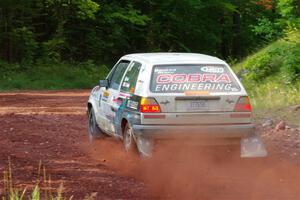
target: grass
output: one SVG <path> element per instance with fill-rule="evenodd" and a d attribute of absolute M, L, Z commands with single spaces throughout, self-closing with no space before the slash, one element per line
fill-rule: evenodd
<path fill-rule="evenodd" d="M 38 173 L 36 179 L 36 184 L 32 187 L 19 188 L 15 186 L 13 182 L 13 178 L 12 167 L 10 157 L 8 160 L 8 165 L 7 169 L 2 173 L 4 174 L 3 181 L 3 194 L 0 198 L 2 200 L 42 200 L 40 199 L 47 200 L 72 200 L 74 196 L 68 197 L 63 196 L 64 188 L 62 182 L 59 187 L 55 189 L 53 189 L 51 182 L 51 176 L 47 175 L 45 166 L 43 166 L 41 161 L 39 162 Z M 86 195 L 85 200 L 93 200 L 97 197 L 94 193 L 90 195 Z M 53 190 L 57 190 L 54 193 Z"/>
<path fill-rule="evenodd" d="M 248 89 L 256 120 L 260 120 L 266 118 L 270 118 L 278 120 L 284 120 L 289 122 L 289 123 L 300 127 L 300 111 L 293 110 L 293 106 L 300 105 L 300 83 L 296 83 L 295 85 L 289 85 L 287 86 L 279 82 L 267 80 L 266 79 L 265 83 L 257 87 L 254 86 L 250 89 L 249 87 Z"/>
<path fill-rule="evenodd" d="M 300 114 L 293 111 L 291 107 L 295 105 L 300 105 L 300 71 L 299 73 L 300 65 L 300 32 L 294 32 L 289 34 L 284 38 L 274 42 L 257 52 L 249 56 L 241 62 L 233 66 L 233 70 L 240 76 L 245 87 L 250 97 L 253 108 L 255 114 L 261 117 L 283 118 L 291 122 L 296 125 L 300 126 Z"/>
<path fill-rule="evenodd" d="M 40 90 L 45 89 L 49 90 L 58 89 L 71 89 L 86 88 L 90 88 L 98 83 L 99 79 L 104 78 L 108 72 L 107 67 L 103 65 L 99 67 L 91 62 L 79 63 L 75 64 L 63 63 L 39 63 L 28 65 L 10 64 L 0 61 L 0 91 L 21 90 L 27 89 L 30 90 Z"/>
<path fill-rule="evenodd" d="M 265 81 L 267 82 L 257 87 L 253 86 L 252 89 L 248 89 L 252 101 L 252 105 L 257 109 L 268 109 L 284 107 L 295 105 L 300 103 L 300 83 L 296 83 L 295 85 L 287 86 L 281 84 L 277 82 L 269 81 Z"/>

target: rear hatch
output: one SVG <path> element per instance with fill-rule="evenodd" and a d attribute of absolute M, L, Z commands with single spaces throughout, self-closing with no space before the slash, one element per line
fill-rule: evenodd
<path fill-rule="evenodd" d="M 240 123 L 246 123 L 250 122 L 250 117 L 232 117 L 232 113 L 235 112 L 235 107 L 241 96 L 245 96 L 246 95 L 241 93 L 242 87 L 226 64 L 187 64 L 183 65 L 157 65 L 153 67 L 150 86 L 150 90 L 153 96 L 159 105 L 162 113 L 156 115 L 165 115 L 165 119 L 161 120 L 153 119 L 143 121 L 147 124 L 152 124 L 156 123 L 161 124 L 209 124 Z M 250 116 L 249 114 L 244 116 Z"/>

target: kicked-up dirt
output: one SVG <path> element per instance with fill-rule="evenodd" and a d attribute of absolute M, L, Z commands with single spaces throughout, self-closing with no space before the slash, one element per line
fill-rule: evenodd
<path fill-rule="evenodd" d="M 280 200 L 295 200 L 300 199 L 300 130 L 296 127 L 285 130 L 276 131 L 274 125 L 264 126 L 258 123 L 257 128 L 267 147 L 269 154 L 267 158 L 243 159 L 239 158 L 239 147 L 231 146 L 204 146 L 190 145 L 185 143 L 160 145 L 153 158 L 144 160 L 124 153 L 121 141 L 109 137 L 90 143 L 87 136 L 87 119 L 85 108 L 88 96 L 88 91 L 82 90 L 71 90 L 67 91 L 42 91 L 11 93 L 0 93 L 0 172 L 7 170 L 9 159 L 12 166 L 13 179 L 15 187 L 29 189 L 35 185 L 39 176 L 43 177 L 43 172 L 38 173 L 39 163 L 41 161 L 46 170 L 47 177 L 51 176 L 51 191 L 55 192 L 62 182 L 65 196 L 73 196 L 73 200 L 84 199 L 88 194 L 97 199 L 199 199 L 207 200 L 211 199 Z M 3 186 L 4 182 L 0 180 L 0 197 L 4 195 Z"/>

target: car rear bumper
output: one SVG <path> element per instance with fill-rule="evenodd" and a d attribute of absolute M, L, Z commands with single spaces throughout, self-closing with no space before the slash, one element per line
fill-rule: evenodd
<path fill-rule="evenodd" d="M 156 139 L 173 138 L 192 138 L 196 137 L 213 138 L 239 138 L 252 136 L 255 132 L 255 128 L 254 124 L 220 124 L 218 125 L 133 125 L 134 135 L 137 137 L 144 137 Z"/>

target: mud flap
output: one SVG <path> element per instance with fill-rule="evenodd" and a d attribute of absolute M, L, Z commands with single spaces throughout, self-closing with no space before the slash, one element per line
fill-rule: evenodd
<path fill-rule="evenodd" d="M 241 152 L 240 156 L 243 158 L 260 157 L 265 157 L 267 156 L 267 152 L 262 141 L 260 137 L 255 134 L 255 135 L 248 137 L 242 138 L 241 141 Z"/>
<path fill-rule="evenodd" d="M 143 156 L 143 158 L 150 157 L 152 155 L 153 147 L 153 140 L 143 137 L 137 137 L 136 140 L 137 147 L 139 152 L 142 158 Z"/>

